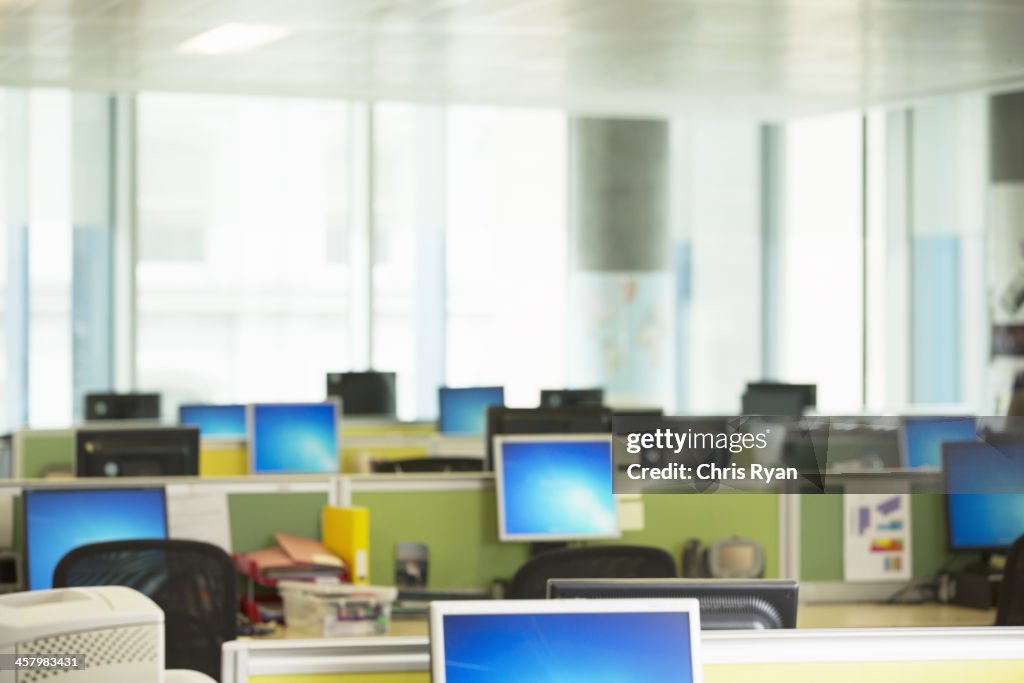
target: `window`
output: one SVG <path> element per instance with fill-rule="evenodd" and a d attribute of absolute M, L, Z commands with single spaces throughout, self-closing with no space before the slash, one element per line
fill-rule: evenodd
<path fill-rule="evenodd" d="M 29 288 L 29 424 L 33 427 L 64 427 L 72 422 L 72 345 L 71 322 L 72 237 L 71 204 L 71 117 L 72 95 L 68 90 L 31 90 L 28 101 L 29 125 L 29 219 L 28 242 Z"/>
<path fill-rule="evenodd" d="M 320 400 L 324 395 L 325 372 L 349 367 L 349 284 L 344 235 L 347 229 L 347 104 L 335 102 L 245 97 L 148 94 L 139 96 L 139 261 L 137 265 L 137 386 L 164 392 L 171 407 L 181 401 Z"/>
<path fill-rule="evenodd" d="M 818 411 L 834 414 L 861 410 L 863 401 L 862 216 L 862 119 L 858 112 L 791 122 L 786 128 L 784 148 L 784 182 L 782 216 L 779 377 L 781 381 L 818 384 Z"/>
<path fill-rule="evenodd" d="M 447 384 L 454 385 L 504 384 L 508 405 L 537 406 L 540 389 L 566 385 L 568 268 L 567 187 L 566 169 L 567 121 L 562 112 L 451 107 L 448 116 L 447 258 Z"/>

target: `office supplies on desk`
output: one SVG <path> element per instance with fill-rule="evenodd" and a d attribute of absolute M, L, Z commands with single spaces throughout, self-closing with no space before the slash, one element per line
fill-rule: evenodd
<path fill-rule="evenodd" d="M 341 558 L 329 551 L 321 542 L 278 533 L 275 538 L 281 548 L 294 563 L 318 567 L 331 567 L 340 568 L 346 566 Z"/>
<path fill-rule="evenodd" d="M 325 548 L 343 560 L 348 569 L 352 584 L 370 584 L 369 565 L 370 559 L 369 537 L 370 531 L 369 512 L 367 508 L 353 507 L 349 508 L 331 507 L 323 507 L 321 519 L 321 534 Z"/>
<path fill-rule="evenodd" d="M 406 589 L 425 588 L 428 581 L 429 559 L 429 549 L 426 544 L 414 542 L 397 542 L 395 548 L 395 573 L 394 584 L 400 589 Z"/>
<path fill-rule="evenodd" d="M 322 637 L 379 635 L 387 633 L 390 624 L 392 606 L 397 595 L 396 588 L 346 584 L 319 584 L 288 581 L 281 581 L 277 586 L 283 601 L 285 623 L 290 633 Z"/>
<path fill-rule="evenodd" d="M 699 606 L 696 600 L 684 599 L 634 600 L 549 600 L 434 602 L 430 608 L 431 673 L 434 683 L 497 683 L 536 680 L 605 682 L 627 680 L 648 683 L 700 683 L 703 675 L 700 634 Z"/>

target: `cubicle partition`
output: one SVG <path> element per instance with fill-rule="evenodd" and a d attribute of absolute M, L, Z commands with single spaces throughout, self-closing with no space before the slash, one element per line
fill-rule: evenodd
<path fill-rule="evenodd" d="M 944 628 L 902 629 L 743 631 L 702 633 L 705 683 L 777 682 L 794 683 L 861 683 L 866 680 L 954 683 L 983 680 L 987 683 L 1009 683 L 1024 680 L 1024 628 Z M 425 637 L 382 637 L 378 638 L 287 640 L 243 640 L 225 644 L 222 683 L 412 683 L 429 681 L 429 640 Z"/>

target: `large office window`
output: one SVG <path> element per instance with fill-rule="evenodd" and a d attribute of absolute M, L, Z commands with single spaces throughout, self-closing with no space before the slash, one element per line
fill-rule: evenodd
<path fill-rule="evenodd" d="M 680 370 L 677 391 L 678 408 L 684 412 L 703 414 L 728 414 L 739 410 L 740 398 L 746 383 L 761 378 L 761 308 L 762 304 L 761 229 L 760 127 L 754 122 L 697 122 L 677 121 L 673 123 L 672 176 L 672 213 L 676 237 L 675 256 L 678 304 L 677 343 Z"/>
<path fill-rule="evenodd" d="M 71 276 L 72 270 L 71 179 L 72 150 L 71 139 L 71 92 L 63 90 L 32 90 L 28 98 L 29 152 L 28 185 L 29 345 L 29 424 L 34 427 L 65 426 L 71 422 L 72 400 Z"/>
<path fill-rule="evenodd" d="M 448 113 L 447 250 L 447 382 L 452 385 L 504 384 L 509 405 L 536 406 L 540 388 L 564 386 L 566 379 L 568 271 L 567 189 L 566 166 L 567 120 L 562 112 L 454 107 Z"/>
<path fill-rule="evenodd" d="M 417 338 L 416 321 L 417 237 L 421 184 L 427 180 L 421 174 L 421 148 L 417 136 L 418 106 L 410 104 L 385 103 L 374 106 L 372 155 L 374 211 L 373 260 L 372 272 L 373 284 L 372 312 L 374 329 L 372 355 L 374 368 L 397 373 L 399 414 L 406 419 L 416 417 L 417 345 L 423 341 Z"/>
<path fill-rule="evenodd" d="M 784 151 L 784 189 L 782 194 L 780 327 L 779 332 L 779 380 L 818 384 L 818 409 L 826 414 L 861 410 L 863 404 L 862 181 L 862 118 L 858 112 L 796 121 L 786 125 Z"/>
<path fill-rule="evenodd" d="M 171 406 L 178 401 L 315 400 L 323 397 L 325 372 L 348 367 L 349 314 L 347 249 L 347 105 L 338 102 L 244 97 L 147 94 L 139 96 L 138 159 L 139 261 L 137 267 L 137 386 L 165 392 Z"/>

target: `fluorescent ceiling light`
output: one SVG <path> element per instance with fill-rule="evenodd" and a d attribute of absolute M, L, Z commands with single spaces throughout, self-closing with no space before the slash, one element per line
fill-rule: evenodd
<path fill-rule="evenodd" d="M 215 55 L 240 53 L 253 50 L 280 40 L 292 33 L 292 29 L 285 26 L 227 23 L 193 37 L 178 46 L 177 51 L 186 54 Z"/>

